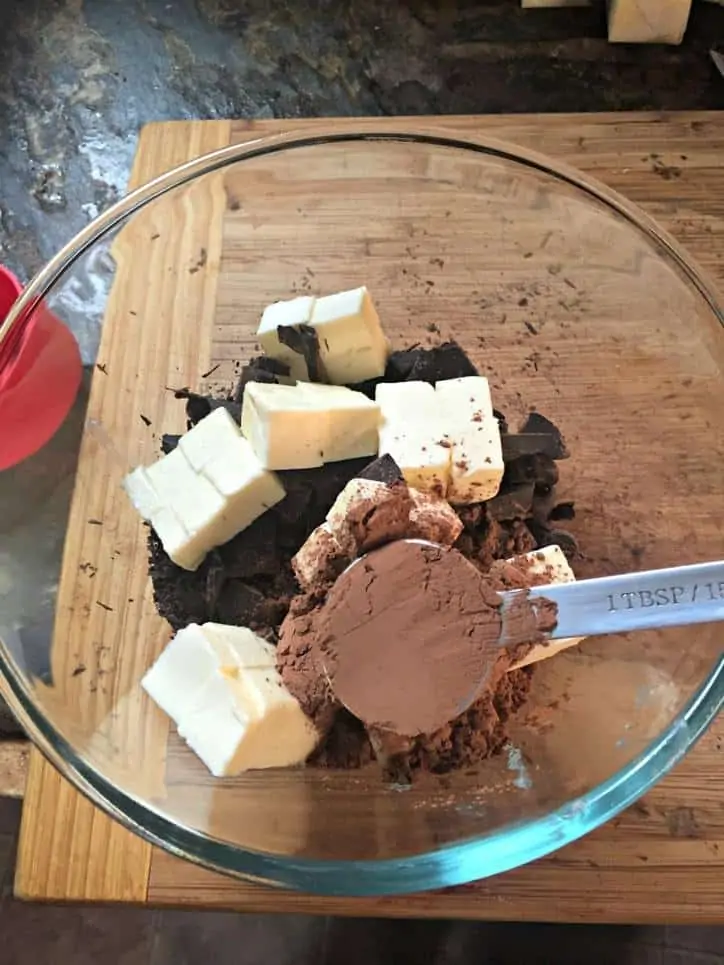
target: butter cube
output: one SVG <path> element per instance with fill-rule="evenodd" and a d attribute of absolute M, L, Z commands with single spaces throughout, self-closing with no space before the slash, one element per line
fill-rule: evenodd
<path fill-rule="evenodd" d="M 433 385 L 411 381 L 399 383 L 380 383 L 376 389 L 376 400 L 380 408 L 382 420 L 379 432 L 379 455 L 389 454 L 398 465 L 408 485 L 421 491 L 443 496 L 447 493 L 451 469 L 451 445 Z"/>
<path fill-rule="evenodd" d="M 246 386 L 242 411 L 242 430 L 260 461 L 269 469 L 294 469 L 318 467 L 325 463 L 376 454 L 377 435 L 380 416 L 379 407 L 360 393 L 347 388 L 298 382 L 295 386 L 253 383 Z"/>
<path fill-rule="evenodd" d="M 205 534 L 193 534 L 184 525 L 171 508 L 163 507 L 147 519 L 152 525 L 168 556 L 177 566 L 190 571 L 196 570 L 203 560 L 208 550 Z"/>
<path fill-rule="evenodd" d="M 514 565 L 520 565 L 528 576 L 536 578 L 532 582 L 536 585 L 558 584 L 575 582 L 576 577 L 562 549 L 557 545 L 550 545 L 513 558 L 507 561 Z M 579 644 L 584 638 L 576 637 L 535 645 L 524 658 L 509 669 L 516 669 L 549 658 L 563 650 Z"/>
<path fill-rule="evenodd" d="M 170 558 L 183 569 L 196 570 L 210 549 L 226 542 L 251 523 L 267 509 L 284 498 L 285 492 L 278 479 L 262 467 L 249 443 L 243 438 L 239 427 L 225 409 L 219 407 L 182 437 L 174 450 L 149 467 L 139 467 L 125 478 L 123 485 L 140 515 L 152 525 Z"/>
<path fill-rule="evenodd" d="M 370 456 L 377 454 L 379 426 L 381 417 L 379 406 L 361 393 L 341 386 L 323 385 L 299 382 L 297 386 L 299 391 L 329 414 L 328 436 L 324 449 L 326 462 L 333 462 Z"/>
<path fill-rule="evenodd" d="M 152 698 L 176 723 L 179 733 L 215 776 L 234 775 L 246 769 L 288 766 L 303 762 L 317 743 L 319 734 L 283 683 L 276 669 L 274 648 L 246 628 L 209 623 L 201 626 L 193 624 L 179 631 L 142 680 L 142 686 Z"/>
<path fill-rule="evenodd" d="M 141 685 L 163 711 L 176 722 L 197 705 L 200 690 L 205 680 L 217 672 L 227 675 L 235 675 L 239 665 L 269 667 L 275 666 L 275 649 L 246 628 L 209 623 L 202 625 L 193 623 L 178 631 L 142 679 Z"/>
<path fill-rule="evenodd" d="M 497 494 L 503 477 L 504 467 L 499 425 L 494 415 L 488 381 L 485 377 L 468 377 L 437 382 L 435 390 L 452 448 L 450 483 L 447 492 L 447 498 L 454 505 L 476 503 L 490 499 Z"/>
<path fill-rule="evenodd" d="M 246 770 L 293 766 L 303 763 L 316 746 L 319 738 L 316 730 L 295 699 L 286 688 L 275 667 L 262 670 L 249 670 L 235 678 L 217 674 L 208 679 L 201 690 L 199 703 L 178 725 L 179 734 L 215 776 L 234 776 Z"/>
<path fill-rule="evenodd" d="M 162 511 L 152 514 L 149 520 L 154 527 L 171 559 L 183 568 L 196 569 L 210 549 L 224 541 L 218 537 L 224 527 L 223 515 L 226 504 L 225 499 L 204 476 L 195 472 L 179 447 L 147 468 L 147 476 L 162 501 Z M 171 539 L 166 547 L 162 534 L 156 526 L 156 521 L 159 517 L 163 521 L 159 527 L 167 533 L 173 526 L 172 518 L 178 521 L 187 538 L 182 540 L 179 530 L 178 543 Z"/>
<path fill-rule="evenodd" d="M 163 501 L 155 489 L 145 467 L 139 466 L 125 477 L 123 485 L 137 510 L 144 519 L 148 520 L 163 508 Z"/>
<path fill-rule="evenodd" d="M 316 299 L 311 296 L 300 296 L 290 300 L 274 302 L 264 310 L 257 332 L 257 337 L 264 353 L 288 366 L 292 379 L 307 380 L 309 376 L 305 360 L 301 355 L 280 342 L 277 330 L 279 326 L 290 326 L 311 325 L 312 313 Z"/>
<path fill-rule="evenodd" d="M 688 22 L 692 0 L 608 0 L 608 40 L 612 43 L 652 43 L 681 44 Z"/>
<path fill-rule="evenodd" d="M 341 385 L 351 384 L 378 377 L 384 374 L 389 353 L 389 345 L 383 331 L 374 305 L 366 287 L 355 289 L 317 298 L 312 309 L 311 325 L 316 330 L 319 340 L 320 356 L 328 379 L 331 383 Z"/>
<path fill-rule="evenodd" d="M 267 469 L 313 468 L 324 464 L 324 451 L 328 436 L 328 414 L 294 386 L 257 383 L 249 383 L 245 389 L 241 421 L 242 431 L 250 443 L 257 457 Z"/>

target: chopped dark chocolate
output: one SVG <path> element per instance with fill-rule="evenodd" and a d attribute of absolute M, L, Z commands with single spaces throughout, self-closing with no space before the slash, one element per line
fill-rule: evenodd
<path fill-rule="evenodd" d="M 564 459 L 570 456 L 561 432 L 554 423 L 538 412 L 531 412 L 520 430 L 521 433 L 543 434 L 549 437 L 548 447 L 543 451 L 553 459 Z"/>
<path fill-rule="evenodd" d="M 501 436 L 503 455 L 504 460 L 508 462 L 521 456 L 541 454 L 553 459 L 560 458 L 557 454 L 560 450 L 552 436 L 545 433 L 508 433 Z"/>
<path fill-rule="evenodd" d="M 320 353 L 318 332 L 309 325 L 277 326 L 277 334 L 279 342 L 303 357 L 306 362 L 309 380 L 313 382 L 327 382 L 326 375 Z"/>
<path fill-rule="evenodd" d="M 505 415 L 499 410 L 494 408 L 493 413 L 498 422 L 500 434 L 505 434 L 509 432 L 509 426 Z"/>
<path fill-rule="evenodd" d="M 549 493 L 557 484 L 559 480 L 559 471 L 557 466 L 553 459 L 543 454 L 538 454 L 534 457 L 535 479 L 535 487 L 537 493 Z"/>
<path fill-rule="evenodd" d="M 371 379 L 356 383 L 350 383 L 347 387 L 363 394 L 372 401 L 375 401 L 376 389 L 379 384 L 388 380 L 382 377 Z"/>
<path fill-rule="evenodd" d="M 569 502 L 562 502 L 555 505 L 550 512 L 548 517 L 550 521 L 571 520 L 575 518 L 575 508 L 573 502 L 567 501 Z"/>
<path fill-rule="evenodd" d="M 313 529 L 321 523 L 344 486 L 370 463 L 363 458 L 328 464 L 318 469 L 282 471 L 278 474 L 287 493 L 284 499 L 265 513 L 235 537 L 208 556 L 195 572 L 186 571 L 172 564 L 152 530 L 149 540 L 150 570 L 157 609 L 176 630 L 189 623 L 210 620 L 248 626 L 272 639 L 285 616 L 291 597 L 299 591 L 291 567 L 291 559 Z M 209 577 L 209 569 L 217 568 L 219 559 L 223 568 L 223 581 L 218 573 Z"/>
<path fill-rule="evenodd" d="M 507 491 L 522 483 L 534 482 L 537 489 L 548 490 L 558 482 L 558 470 L 556 464 L 550 457 L 539 452 L 514 459 L 506 463 L 501 489 Z"/>
<path fill-rule="evenodd" d="M 186 389 L 178 389 L 174 394 L 177 399 L 186 399 L 186 405 L 187 428 L 191 428 L 197 424 L 211 412 L 211 397 L 203 396 Z"/>
<path fill-rule="evenodd" d="M 286 364 L 266 356 L 261 356 L 253 359 L 246 365 L 242 369 L 237 383 L 232 394 L 232 400 L 239 405 L 243 400 L 244 389 L 249 382 L 258 382 L 270 384 L 276 384 L 283 380 L 288 379 L 290 370 Z"/>
<path fill-rule="evenodd" d="M 447 342 L 431 348 L 418 347 L 393 353 L 390 357 L 385 374 L 385 381 L 424 381 L 430 383 L 451 379 L 479 375 L 478 371 L 462 348 L 455 342 Z"/>
<path fill-rule="evenodd" d="M 261 515 L 243 531 L 218 549 L 219 554 L 228 579 L 250 579 L 256 576 L 265 577 L 273 576 L 279 569 L 279 549 L 277 545 L 278 517 L 272 510 Z"/>
<path fill-rule="evenodd" d="M 241 419 L 241 408 L 240 404 L 230 399 L 223 399 L 200 395 L 185 388 L 176 390 L 174 394 L 177 399 L 186 399 L 187 428 L 192 428 L 213 411 L 223 407 L 229 412 L 238 425 Z"/>
<path fill-rule="evenodd" d="M 181 437 L 176 434 L 163 434 L 161 438 L 161 449 L 164 454 L 168 454 L 176 448 Z"/>
<path fill-rule="evenodd" d="M 532 512 L 534 497 L 534 482 L 528 482 L 516 485 L 506 492 L 501 492 L 495 497 L 486 503 L 486 510 L 491 519 L 501 521 L 517 519 L 524 519 Z"/>
<path fill-rule="evenodd" d="M 320 468 L 295 470 L 284 470 L 277 473 L 287 495 L 272 511 L 280 521 L 279 539 L 296 552 L 312 530 L 322 523 L 327 513 L 341 491 L 351 479 L 356 478 L 369 462 L 366 457 L 327 464 Z"/>
<path fill-rule="evenodd" d="M 405 481 L 400 468 L 391 455 L 385 454 L 371 462 L 358 473 L 356 478 L 382 483 L 389 485 Z"/>

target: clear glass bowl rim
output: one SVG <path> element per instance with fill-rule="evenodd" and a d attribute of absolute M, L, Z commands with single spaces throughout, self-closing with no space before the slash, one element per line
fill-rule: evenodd
<path fill-rule="evenodd" d="M 61 735 L 34 700 L 21 670 L 0 642 L 0 690 L 29 736 L 52 765 L 96 806 L 151 843 L 212 870 L 265 884 L 325 895 L 365 896 L 400 894 L 464 884 L 504 872 L 544 856 L 594 830 L 639 798 L 684 756 L 724 707 L 724 655 L 680 714 L 637 758 L 598 786 L 544 816 L 506 826 L 500 830 L 398 860 L 336 861 L 282 857 L 239 848 L 167 819 L 163 814 L 108 781 Z M 320 120 L 309 134 L 290 132 L 263 136 L 214 151 L 175 168 L 130 193 L 83 229 L 32 279 L 0 327 L 0 336 L 29 313 L 86 251 L 136 211 L 165 194 L 201 176 L 240 162 L 296 149 L 359 142 L 401 142 L 466 151 L 514 163 L 572 187 L 616 212 L 674 264 L 724 327 L 724 313 L 714 288 L 683 248 L 640 208 L 603 184 L 569 166 L 522 147 L 484 136 L 457 137 L 426 123 L 404 131 L 384 129 L 375 120 L 357 120 L 343 131 L 331 131 Z"/>

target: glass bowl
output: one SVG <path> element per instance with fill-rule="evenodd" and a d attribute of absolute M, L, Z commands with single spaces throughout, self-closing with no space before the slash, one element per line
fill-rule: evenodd
<path fill-rule="evenodd" d="M 714 626 L 594 639 L 538 665 L 528 703 L 511 719 L 507 750 L 474 768 L 420 779 L 408 787 L 383 783 L 376 769 L 337 771 L 309 768 L 248 773 L 233 779 L 212 779 L 142 692 L 138 681 L 171 635 L 154 608 L 147 570 L 145 530 L 119 486 L 126 471 L 157 456 L 161 433 L 183 430 L 185 413 L 169 387 L 225 389 L 255 349 L 255 329 L 263 305 L 303 292 L 326 293 L 367 284 L 395 348 L 455 338 L 490 379 L 495 403 L 514 425 L 535 407 L 562 427 L 572 456 L 561 465 L 560 499 L 574 499 L 577 517 L 567 525 L 581 549 L 574 566 L 582 577 L 721 557 L 722 435 L 716 431 L 724 406 L 724 345 L 721 303 L 684 252 L 641 211 L 597 182 L 527 150 L 482 139 L 459 140 L 421 126 L 415 133 L 389 133 L 361 120 L 352 131 L 268 137 L 227 148 L 179 168 L 126 197 L 87 228 L 36 277 L 13 312 L 22 313 L 39 297 L 72 326 L 87 312 L 106 317 L 84 418 L 70 418 L 44 452 L 0 475 L 2 584 L 0 588 L 0 658 L 4 693 L 33 740 L 66 777 L 108 812 L 155 843 L 220 871 L 310 892 L 360 895 L 406 892 L 470 882 L 536 859 L 596 828 L 642 794 L 686 753 L 721 708 L 724 690 L 720 627 Z M 63 514 L 74 473 L 75 485 L 67 526 Z M 71 454 L 82 429 L 78 468 Z M 57 551 L 65 536 L 61 574 Z M 44 644 L 54 618 L 53 644 Z"/>

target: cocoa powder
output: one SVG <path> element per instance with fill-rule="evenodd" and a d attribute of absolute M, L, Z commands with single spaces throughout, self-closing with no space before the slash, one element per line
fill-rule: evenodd
<path fill-rule="evenodd" d="M 431 733 L 466 710 L 487 684 L 499 655 L 500 597 L 482 575 L 455 550 L 403 539 L 383 547 L 351 567 L 333 584 L 317 620 L 319 661 L 325 667 L 332 690 L 339 700 L 368 725 L 407 736 Z"/>

